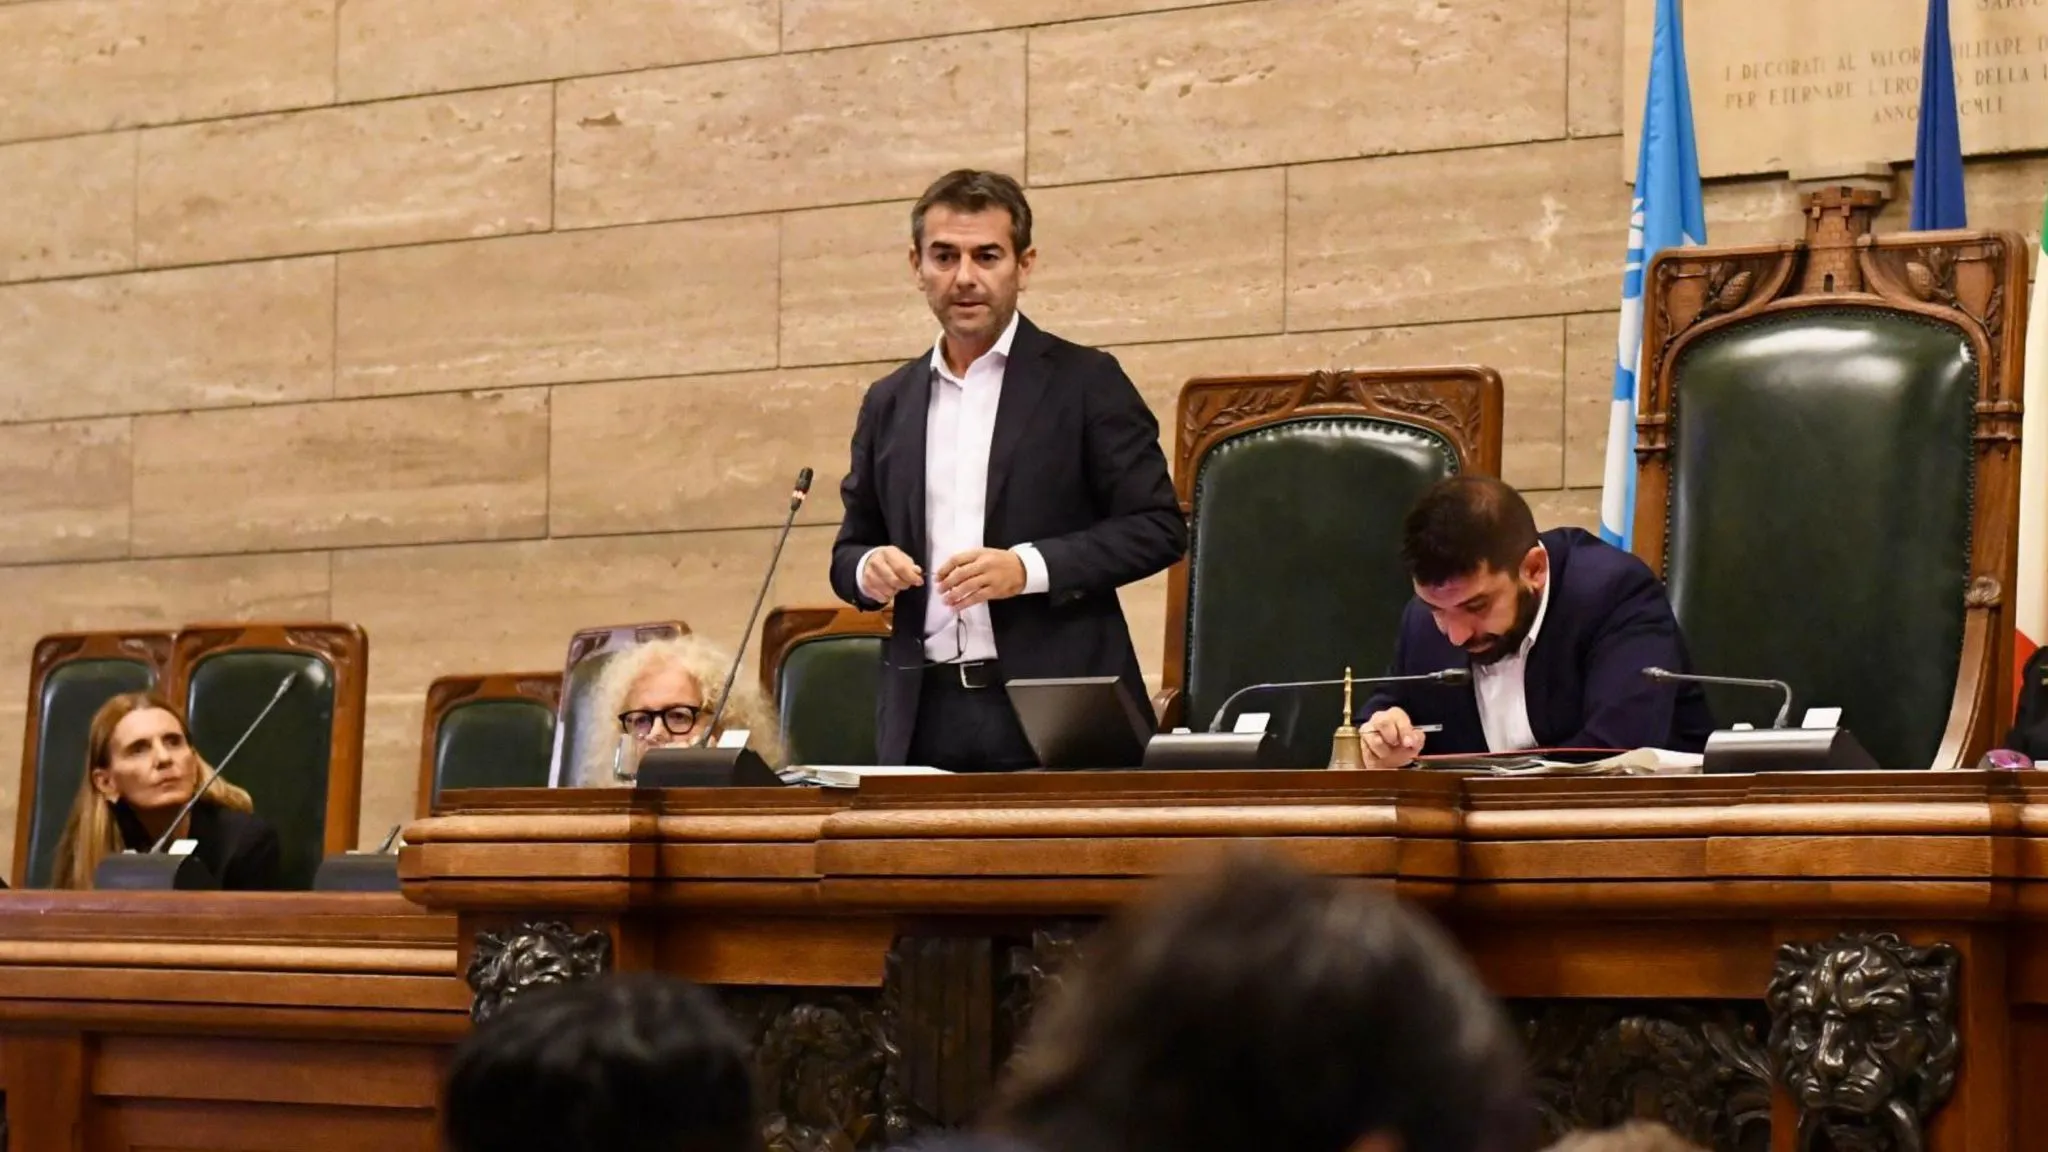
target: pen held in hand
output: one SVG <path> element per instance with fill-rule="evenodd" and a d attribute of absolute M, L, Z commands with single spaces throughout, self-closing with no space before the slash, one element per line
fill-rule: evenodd
<path fill-rule="evenodd" d="M 1420 733 L 1435 733 L 1440 732 L 1444 729 L 1442 724 L 1427 724 L 1423 725 L 1412 725 L 1410 730 Z"/>

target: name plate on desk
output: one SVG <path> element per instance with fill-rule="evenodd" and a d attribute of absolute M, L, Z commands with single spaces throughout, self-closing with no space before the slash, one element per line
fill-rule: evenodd
<path fill-rule="evenodd" d="M 746 747 L 664 747 L 649 749 L 640 760 L 635 785 L 637 789 L 720 787 L 783 787 L 784 782 L 757 753 Z"/>
<path fill-rule="evenodd" d="M 182 852 L 146 853 L 128 851 L 108 856 L 101 861 L 94 873 L 94 887 L 101 890 L 153 891 L 217 889 L 219 883 L 207 867 L 190 851 L 190 841 L 180 843 L 187 850 Z"/>
<path fill-rule="evenodd" d="M 1770 728 L 1766 729 L 1722 730 L 1711 733 L 1705 746 L 1703 771 L 1708 774 L 1807 771 L 1878 771 L 1881 767 L 1846 728 Z"/>

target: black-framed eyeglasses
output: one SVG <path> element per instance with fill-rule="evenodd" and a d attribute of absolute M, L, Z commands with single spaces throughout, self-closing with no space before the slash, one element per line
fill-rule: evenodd
<path fill-rule="evenodd" d="M 955 645 L 955 653 L 953 657 L 941 660 L 925 660 L 909 665 L 900 665 L 888 660 L 885 655 L 883 660 L 884 666 L 890 669 L 900 671 L 920 671 L 930 668 L 951 666 L 966 663 L 965 648 L 965 628 L 964 615 L 956 613 L 954 633 Z"/>
<path fill-rule="evenodd" d="M 701 706 L 693 705 L 674 705 L 660 710 L 644 709 L 623 712 L 617 717 L 623 732 L 642 739 L 652 736 L 658 722 L 671 736 L 684 737 L 695 727 L 702 712 Z"/>

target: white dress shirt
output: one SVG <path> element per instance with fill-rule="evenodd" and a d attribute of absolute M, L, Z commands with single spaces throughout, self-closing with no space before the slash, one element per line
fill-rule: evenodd
<path fill-rule="evenodd" d="M 1490 752 L 1501 753 L 1533 748 L 1538 744 L 1528 715 L 1525 685 L 1526 659 L 1537 639 L 1546 614 L 1551 581 L 1547 577 L 1539 596 L 1538 609 L 1529 631 L 1513 654 L 1490 664 L 1472 665 L 1473 685 L 1482 729 Z"/>
<path fill-rule="evenodd" d="M 995 345 L 970 364 L 964 376 L 954 374 L 945 360 L 943 332 L 935 343 L 931 356 L 933 376 L 927 421 L 926 504 L 928 556 L 912 558 L 922 566 L 927 595 L 924 626 L 926 660 L 943 662 L 990 660 L 998 656 L 988 606 L 980 603 L 957 614 L 945 604 L 937 586 L 937 571 L 958 553 L 984 546 L 990 450 L 1008 361 L 1020 318 L 1015 312 Z M 1044 594 L 1050 583 L 1044 559 L 1033 545 L 1024 542 L 1011 549 L 1021 558 L 1027 575 L 1023 594 Z M 884 599 L 867 582 L 868 562 L 876 549 L 863 555 L 858 573 L 863 593 L 876 600 Z"/>

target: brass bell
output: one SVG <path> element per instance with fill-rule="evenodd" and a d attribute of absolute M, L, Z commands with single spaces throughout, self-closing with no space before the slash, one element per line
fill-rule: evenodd
<path fill-rule="evenodd" d="M 1353 694 L 1352 671 L 1347 665 L 1344 673 L 1342 722 L 1334 733 L 1331 754 L 1328 766 L 1329 770 L 1363 770 L 1366 766 L 1364 759 L 1360 734 L 1353 721 Z"/>

